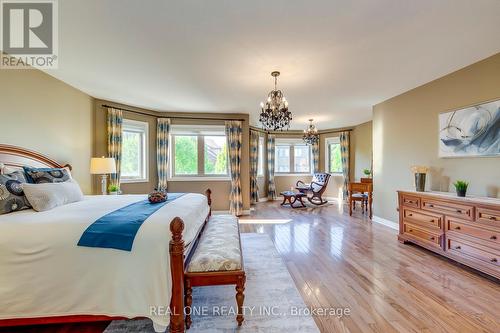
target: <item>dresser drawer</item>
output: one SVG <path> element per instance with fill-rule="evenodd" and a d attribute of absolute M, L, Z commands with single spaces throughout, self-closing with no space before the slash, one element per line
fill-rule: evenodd
<path fill-rule="evenodd" d="M 446 229 L 448 234 L 451 235 L 455 234 L 459 236 L 473 237 L 481 241 L 487 241 L 492 243 L 485 243 L 494 247 L 500 245 L 500 233 L 494 230 L 482 227 L 482 225 L 477 226 L 467 221 L 461 221 L 457 219 L 451 218 L 446 218 Z"/>
<path fill-rule="evenodd" d="M 491 225 L 500 229 L 500 211 L 481 207 L 477 207 L 477 209 L 476 220 L 481 223 L 485 223 L 486 224 Z"/>
<path fill-rule="evenodd" d="M 408 236 L 431 246 L 441 248 L 441 239 L 443 237 L 438 234 L 425 229 L 419 227 L 415 225 L 407 223 L 403 223 L 403 233 Z"/>
<path fill-rule="evenodd" d="M 471 243 L 465 242 L 461 240 L 450 237 L 447 238 L 446 250 L 453 254 L 458 255 L 470 260 L 473 259 L 479 260 L 484 263 L 497 270 L 500 270 L 500 259 L 499 252 L 494 249 Z"/>
<path fill-rule="evenodd" d="M 437 212 L 445 215 L 458 217 L 467 220 L 474 220 L 474 206 L 463 204 L 448 202 L 442 202 L 437 200 L 422 198 L 422 209 L 434 212 Z"/>
<path fill-rule="evenodd" d="M 405 206 L 417 208 L 420 208 L 420 199 L 421 198 L 404 194 L 402 196 L 402 204 Z"/>
<path fill-rule="evenodd" d="M 437 231 L 442 230 L 442 226 L 443 216 L 437 214 L 404 208 L 403 213 L 404 222 L 405 221 L 422 226 L 429 228 L 437 229 Z"/>

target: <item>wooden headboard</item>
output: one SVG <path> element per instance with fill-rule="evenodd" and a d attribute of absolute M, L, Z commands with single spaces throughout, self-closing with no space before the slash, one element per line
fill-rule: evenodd
<path fill-rule="evenodd" d="M 40 167 L 61 168 L 66 167 L 71 170 L 71 166 L 67 164 L 61 164 L 39 153 L 23 148 L 15 146 L 10 145 L 0 144 L 0 164 L 10 167 L 18 168 L 23 166 Z"/>

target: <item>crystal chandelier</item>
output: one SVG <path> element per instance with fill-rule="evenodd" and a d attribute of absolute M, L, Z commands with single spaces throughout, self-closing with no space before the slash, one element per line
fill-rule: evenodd
<path fill-rule="evenodd" d="M 259 120 L 262 124 L 263 128 L 267 130 L 282 130 L 286 127 L 287 131 L 292 119 L 291 112 L 288 111 L 288 103 L 281 90 L 277 90 L 277 78 L 281 73 L 277 71 L 273 71 L 270 75 L 274 77 L 274 82 L 275 86 L 273 91 L 269 92 L 268 97 L 266 102 L 261 102 L 261 111 Z"/>
<path fill-rule="evenodd" d="M 307 129 L 308 130 L 304 130 L 303 139 L 304 142 L 309 145 L 313 145 L 319 141 L 319 136 L 317 128 L 312 124 L 313 120 L 314 119 L 309 119 L 310 124 L 309 125 Z"/>

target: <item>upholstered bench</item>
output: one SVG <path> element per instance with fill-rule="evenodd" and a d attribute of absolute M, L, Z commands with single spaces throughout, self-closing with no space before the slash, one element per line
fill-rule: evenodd
<path fill-rule="evenodd" d="M 242 310 L 244 298 L 245 273 L 243 263 L 239 230 L 238 218 L 231 215 L 215 215 L 211 216 L 199 241 L 199 243 L 192 257 L 188 262 L 185 274 L 185 305 L 187 308 L 185 321 L 188 329 L 191 324 L 190 310 L 192 305 L 192 287 L 199 286 L 221 285 L 236 284 L 237 315 L 236 319 L 239 327 L 244 320 Z"/>

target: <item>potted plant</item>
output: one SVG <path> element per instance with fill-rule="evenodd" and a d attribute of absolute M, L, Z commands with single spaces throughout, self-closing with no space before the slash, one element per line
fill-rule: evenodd
<path fill-rule="evenodd" d="M 415 178 L 415 185 L 416 191 L 422 192 L 426 191 L 425 190 L 426 175 L 429 169 L 428 167 L 424 166 L 412 166 L 411 169 L 414 174 Z"/>
<path fill-rule="evenodd" d="M 372 172 L 371 171 L 371 170 L 366 168 L 362 170 L 364 171 L 363 172 L 365 176 L 369 178 L 370 177 Z"/>
<path fill-rule="evenodd" d="M 466 193 L 469 183 L 465 181 L 459 180 L 458 180 L 453 184 L 456 190 L 457 196 L 461 197 L 465 197 L 466 195 Z"/>
<path fill-rule="evenodd" d="M 119 193 L 119 186 L 117 185 L 112 184 L 108 186 L 108 193 L 111 195 L 118 195 Z"/>

